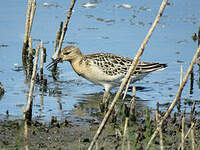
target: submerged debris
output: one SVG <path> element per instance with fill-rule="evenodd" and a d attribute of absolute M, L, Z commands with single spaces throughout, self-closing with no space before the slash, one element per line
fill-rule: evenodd
<path fill-rule="evenodd" d="M 3 96 L 5 91 L 3 86 L 1 82 L 0 83 L 0 98 Z"/>
<path fill-rule="evenodd" d="M 133 6 L 129 4 L 122 4 L 120 5 L 115 5 L 114 7 L 118 8 L 122 8 L 129 9 L 133 8 Z"/>
<path fill-rule="evenodd" d="M 44 7 L 49 7 L 62 8 L 62 6 L 55 4 L 51 4 L 46 2 L 44 3 L 43 4 Z"/>
<path fill-rule="evenodd" d="M 95 8 L 96 6 L 97 5 L 89 2 L 87 3 L 85 3 L 81 5 L 82 7 L 87 8 Z"/>

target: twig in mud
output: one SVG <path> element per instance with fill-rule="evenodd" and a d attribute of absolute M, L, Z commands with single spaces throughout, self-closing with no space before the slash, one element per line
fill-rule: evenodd
<path fill-rule="evenodd" d="M 185 141 L 187 137 L 191 131 L 195 124 L 196 123 L 192 122 L 191 126 L 188 131 L 184 137 L 184 139 Z M 182 142 L 179 146 L 178 150 L 180 150 L 182 148 L 182 144 L 183 144 Z"/>
<path fill-rule="evenodd" d="M 25 115 L 23 115 L 24 123 L 24 140 L 25 150 L 29 150 L 29 145 L 28 132 L 28 127 L 27 118 L 26 120 Z M 24 106 L 23 108 L 23 112 L 25 112 Z"/>
<path fill-rule="evenodd" d="M 96 150 L 99 150 L 99 144 L 97 140 L 96 145 Z"/>
<path fill-rule="evenodd" d="M 191 115 L 193 115 L 195 111 L 195 106 L 196 102 L 194 100 L 191 110 Z"/>
<path fill-rule="evenodd" d="M 173 101 L 162 119 L 158 125 L 147 145 L 146 150 L 149 149 L 150 145 L 158 133 L 159 129 L 160 125 L 161 127 L 163 123 L 168 117 L 175 106 L 178 100 L 179 99 L 183 89 L 187 81 L 193 67 L 196 62 L 198 56 L 200 52 L 200 46 L 199 46 L 193 58 L 187 71 L 184 77 L 183 81 L 179 87 L 176 95 Z"/>
<path fill-rule="evenodd" d="M 194 134 L 194 130 L 192 127 L 190 136 L 191 140 L 191 144 L 192 150 L 195 150 L 195 141 Z M 190 120 L 191 125 L 194 121 L 194 117 L 195 107 L 196 102 L 194 101 L 191 109 Z"/>
<path fill-rule="evenodd" d="M 159 113 L 159 103 L 156 104 L 155 119 L 157 123 L 159 120 L 159 116 L 160 118 Z"/>
<path fill-rule="evenodd" d="M 160 138 L 160 149 L 163 150 L 164 150 L 163 142 L 163 138 L 162 129 L 160 126 L 159 130 Z M 156 115 L 155 119 L 156 117 L 156 122 L 159 123 L 160 116 L 159 115 L 159 103 L 157 103 L 156 108 L 156 112 L 155 110 Z"/>
<path fill-rule="evenodd" d="M 182 128 L 181 141 L 181 146 L 182 144 L 181 150 L 184 150 L 184 146 L 185 140 L 184 142 L 185 139 L 184 138 L 185 124 L 185 114 L 186 108 L 184 108 L 184 111 L 182 117 Z"/>
<path fill-rule="evenodd" d="M 133 95 L 130 103 L 130 110 L 129 115 L 130 113 L 129 117 L 132 119 L 130 120 L 135 120 L 136 119 L 136 115 L 135 104 L 135 95 L 136 89 L 134 85 L 132 88 L 132 91 Z"/>
<path fill-rule="evenodd" d="M 190 121 L 191 123 L 194 119 L 195 106 L 196 102 L 194 101 L 191 109 L 190 116 Z"/>
<path fill-rule="evenodd" d="M 138 52 L 134 58 L 134 59 L 125 77 L 125 78 L 121 84 L 119 89 L 116 94 L 109 108 L 109 109 L 105 115 L 103 120 L 98 129 L 94 137 L 93 138 L 92 142 L 91 142 L 89 147 L 88 150 L 92 150 L 93 147 L 95 143 L 102 131 L 113 109 L 118 99 L 127 83 L 130 78 L 131 74 L 135 71 L 137 65 L 143 52 L 145 47 L 155 28 L 158 23 L 159 22 L 165 7 L 167 4 L 167 0 L 163 0 L 162 4 L 161 5 L 158 13 L 154 22 L 151 27 L 142 44 Z"/>
<path fill-rule="evenodd" d="M 192 150 L 195 150 L 195 142 L 194 133 L 194 129 L 192 127 L 190 134 L 191 140 L 191 144 Z M 192 121 L 191 125 L 193 123 Z"/>
<path fill-rule="evenodd" d="M 125 122 L 123 135 L 122 148 L 122 150 L 125 150 L 125 142 L 127 135 L 127 130 L 128 122 L 129 118 L 127 117 L 126 116 Z"/>
<path fill-rule="evenodd" d="M 127 132 L 126 136 L 127 134 L 127 150 L 131 150 L 131 147 L 130 140 L 128 132 Z"/>
<path fill-rule="evenodd" d="M 33 94 L 35 81 L 37 68 L 38 63 L 38 59 L 40 47 L 39 45 L 36 50 L 35 60 L 33 68 L 33 72 L 32 74 L 30 87 L 29 92 L 27 103 L 26 109 L 24 111 L 24 118 L 28 120 L 29 121 L 31 121 L 32 117 L 32 103 L 33 99 L 32 96 Z"/>

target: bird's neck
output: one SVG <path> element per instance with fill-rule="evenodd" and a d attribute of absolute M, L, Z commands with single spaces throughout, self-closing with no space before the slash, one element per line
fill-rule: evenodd
<path fill-rule="evenodd" d="M 81 56 L 77 57 L 74 59 L 70 61 L 72 67 L 77 74 L 80 75 L 82 74 L 81 63 L 81 62 L 83 58 L 84 57 Z"/>

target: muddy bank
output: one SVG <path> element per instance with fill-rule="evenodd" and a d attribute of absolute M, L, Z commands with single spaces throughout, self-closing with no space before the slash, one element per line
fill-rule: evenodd
<path fill-rule="evenodd" d="M 53 117 L 50 123 L 41 123 L 37 121 L 32 122 L 28 129 L 29 143 L 30 149 L 36 150 L 37 149 L 53 149 L 68 150 L 87 149 L 97 129 L 102 118 L 102 114 L 89 119 L 83 119 L 79 121 L 72 121 L 66 120 L 59 122 Z M 128 147 L 138 149 L 144 149 L 146 146 L 156 126 L 156 123 L 152 116 L 153 114 L 149 115 L 150 110 L 144 110 L 144 111 L 137 113 L 137 119 L 129 119 L 129 122 L 127 132 L 128 137 L 125 141 L 125 149 L 128 149 Z M 24 149 L 24 125 L 22 120 L 14 120 L 10 121 L 5 119 L 0 121 L 0 149 Z M 110 119 L 102 133 L 96 145 L 96 149 L 102 150 L 106 150 L 115 149 L 117 150 L 122 148 L 123 136 L 124 125 L 125 119 L 122 114 L 115 119 Z M 163 137 L 164 149 L 177 149 L 181 142 L 181 134 L 182 130 L 181 125 L 181 115 L 180 116 L 177 112 L 165 121 L 162 129 Z M 194 131 L 195 148 L 199 148 L 200 140 L 200 120 L 194 120 L 195 124 Z M 160 149 L 160 140 L 159 134 L 152 144 L 150 149 Z M 191 135 L 189 135 L 185 142 L 184 148 L 190 150 L 192 147 Z M 189 117 L 185 120 L 185 135 L 191 126 Z"/>
<path fill-rule="evenodd" d="M 65 150 L 87 149 L 92 138 L 95 133 L 98 126 L 98 124 L 94 123 L 70 123 L 66 121 L 61 123 L 56 122 L 52 124 L 45 124 L 34 121 L 31 125 L 28 130 L 29 134 L 29 141 L 30 149 L 36 150 L 37 149 L 61 149 Z M 1 120 L 0 125 L 0 149 L 23 149 L 24 147 L 24 126 L 22 121 L 17 120 L 11 121 Z M 116 139 L 114 133 L 112 130 L 108 130 L 109 132 L 106 131 L 100 139 L 98 143 L 99 143 L 99 148 L 102 149 L 115 149 L 116 144 Z"/>

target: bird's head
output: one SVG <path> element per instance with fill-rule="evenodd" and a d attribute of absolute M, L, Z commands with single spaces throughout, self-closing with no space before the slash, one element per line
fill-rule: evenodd
<path fill-rule="evenodd" d="M 82 54 L 79 48 L 78 48 L 74 46 L 68 46 L 64 48 L 63 48 L 59 56 L 57 57 L 59 58 L 55 58 L 56 55 L 56 53 L 54 54 L 55 56 L 52 57 L 53 61 L 49 64 L 48 63 L 47 68 L 48 70 L 53 67 L 55 63 L 59 63 L 64 61 L 68 61 L 70 62 L 81 56 L 82 56 Z"/>
<path fill-rule="evenodd" d="M 59 56 L 60 62 L 67 61 L 71 61 L 75 59 L 80 56 L 82 56 L 80 49 L 74 46 L 70 46 L 63 48 L 63 49 L 60 55 Z"/>

